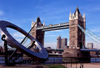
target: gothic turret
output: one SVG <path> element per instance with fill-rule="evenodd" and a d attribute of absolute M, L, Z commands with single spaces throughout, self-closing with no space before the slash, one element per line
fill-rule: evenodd
<path fill-rule="evenodd" d="M 37 30 L 38 27 L 42 27 L 43 25 L 41 22 L 40 18 L 39 16 L 36 20 L 36 22 L 33 22 L 32 20 L 32 25 L 31 26 L 35 25 L 33 24 L 36 23 L 35 27 L 32 29 L 31 34 L 34 38 L 38 40 L 43 46 L 44 44 L 44 33 L 45 35 L 44 31 L 40 30 Z"/>
<path fill-rule="evenodd" d="M 69 38 L 70 36 L 69 40 L 70 38 L 69 46 L 70 48 L 74 48 L 81 49 L 83 45 L 84 47 L 85 45 L 85 35 L 78 27 L 79 24 L 84 30 L 85 28 L 85 22 L 86 24 L 85 19 L 85 15 L 84 13 L 83 18 L 80 12 L 78 6 L 73 14 L 72 15 L 70 11 L 69 18 L 69 34 L 70 32 L 69 36 L 70 34 Z"/>
<path fill-rule="evenodd" d="M 71 14 L 71 11 L 69 15 L 69 20 L 73 20 L 78 19 L 82 21 L 83 21 L 82 14 L 81 16 L 78 6 L 73 14 Z"/>
<path fill-rule="evenodd" d="M 34 27 L 32 26 L 36 23 L 35 22 L 34 23 L 32 19 L 31 27 Z"/>
<path fill-rule="evenodd" d="M 74 14 L 80 14 L 79 8 L 77 7 Z"/>
<path fill-rule="evenodd" d="M 85 12 L 83 15 L 83 21 L 86 22 Z"/>
<path fill-rule="evenodd" d="M 42 24 L 39 16 L 36 20 L 36 26 L 39 27 L 43 26 L 43 24 Z"/>

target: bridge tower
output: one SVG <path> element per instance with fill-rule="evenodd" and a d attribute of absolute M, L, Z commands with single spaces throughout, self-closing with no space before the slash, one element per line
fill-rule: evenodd
<path fill-rule="evenodd" d="M 85 35 L 80 29 L 78 26 L 79 25 L 85 29 L 85 25 L 86 21 L 85 15 L 84 13 L 83 18 L 80 12 L 78 6 L 73 14 L 72 15 L 70 11 L 69 20 L 69 47 L 71 48 L 78 49 L 82 49 L 80 48 L 85 47 Z"/>
<path fill-rule="evenodd" d="M 70 11 L 69 18 L 69 48 L 66 47 L 63 52 L 63 57 L 90 57 L 90 53 L 88 52 L 82 52 L 80 49 L 84 47 L 85 47 L 85 35 L 78 26 L 79 24 L 84 30 L 85 28 L 86 18 L 84 13 L 83 18 L 80 12 L 78 6 L 77 8 L 73 14 L 72 15 Z M 89 59 L 88 61 L 90 61 Z"/>
<path fill-rule="evenodd" d="M 44 34 L 45 34 L 45 32 L 41 30 L 36 30 L 37 29 L 37 27 L 41 27 L 44 26 L 44 24 L 42 24 L 40 18 L 39 17 L 36 19 L 36 22 L 34 22 L 32 21 L 32 24 L 31 27 L 33 27 L 34 24 L 35 24 L 35 27 L 32 29 L 31 34 L 36 39 L 44 46 Z M 36 24 L 35 23 L 36 23 Z"/>

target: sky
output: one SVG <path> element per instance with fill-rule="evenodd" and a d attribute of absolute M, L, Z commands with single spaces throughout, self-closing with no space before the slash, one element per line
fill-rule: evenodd
<path fill-rule="evenodd" d="M 3 20 L 8 21 L 20 27 L 26 31 L 28 32 L 31 28 L 32 19 L 34 21 L 36 21 L 37 17 L 39 16 L 41 20 L 42 24 L 44 21 L 46 26 L 50 24 L 57 24 L 62 23 L 69 22 L 69 16 L 70 10 L 73 14 L 74 13 L 77 7 L 78 6 L 81 13 L 83 15 L 84 12 L 86 16 L 86 28 L 87 28 L 94 33 L 100 37 L 100 0 L 0 0 L 0 20 Z M 43 46 L 47 47 L 49 46 L 53 48 L 56 48 L 57 42 L 57 38 L 60 34 L 61 38 L 68 38 L 68 42 L 69 40 L 69 29 L 64 29 L 62 30 L 61 30 L 45 32 L 45 42 L 44 40 L 45 45 Z M 8 30 L 12 36 L 18 40 L 19 41 L 20 41 L 25 37 L 21 34 L 20 33 L 8 28 Z M 0 46 L 4 45 L 3 44 L 3 42 L 1 39 L 0 41 Z"/>

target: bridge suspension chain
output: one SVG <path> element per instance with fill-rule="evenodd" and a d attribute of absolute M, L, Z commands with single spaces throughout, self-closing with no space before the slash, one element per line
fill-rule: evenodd
<path fill-rule="evenodd" d="M 99 37 L 90 31 L 91 30 L 86 29 L 90 34 L 100 41 L 100 37 Z"/>
<path fill-rule="evenodd" d="M 83 29 L 79 24 L 78 26 L 82 31 L 83 32 L 91 38 L 91 39 L 100 44 L 100 42 L 99 37 L 94 34 L 88 30 Z"/>

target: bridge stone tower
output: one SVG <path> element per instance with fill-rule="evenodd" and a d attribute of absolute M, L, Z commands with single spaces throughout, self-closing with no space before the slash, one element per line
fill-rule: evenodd
<path fill-rule="evenodd" d="M 42 24 L 40 19 L 39 16 L 36 20 L 36 25 L 35 22 L 32 21 L 32 25 L 31 26 L 32 28 L 35 23 L 35 27 L 32 29 L 31 34 L 34 38 L 38 40 L 43 46 L 44 44 L 44 36 L 45 32 L 41 30 L 36 30 L 37 27 L 41 27 L 45 25 L 43 24 Z"/>
<path fill-rule="evenodd" d="M 80 12 L 78 6 L 76 10 L 72 15 L 70 11 L 69 20 L 69 36 L 70 34 L 69 38 L 70 42 L 69 40 L 69 47 L 71 48 L 78 49 L 82 49 L 80 48 L 85 47 L 85 35 L 78 26 L 79 25 L 83 28 L 85 29 L 85 25 L 86 21 L 85 15 L 84 13 L 83 18 Z"/>
<path fill-rule="evenodd" d="M 78 6 L 77 8 L 73 14 L 72 15 L 70 11 L 69 18 L 69 48 L 66 47 L 63 52 L 63 57 L 89 57 L 90 56 L 89 52 L 82 52 L 80 49 L 84 47 L 85 47 L 85 35 L 78 26 L 79 24 L 84 30 L 85 28 L 86 18 L 84 13 L 83 18 L 80 12 Z"/>

